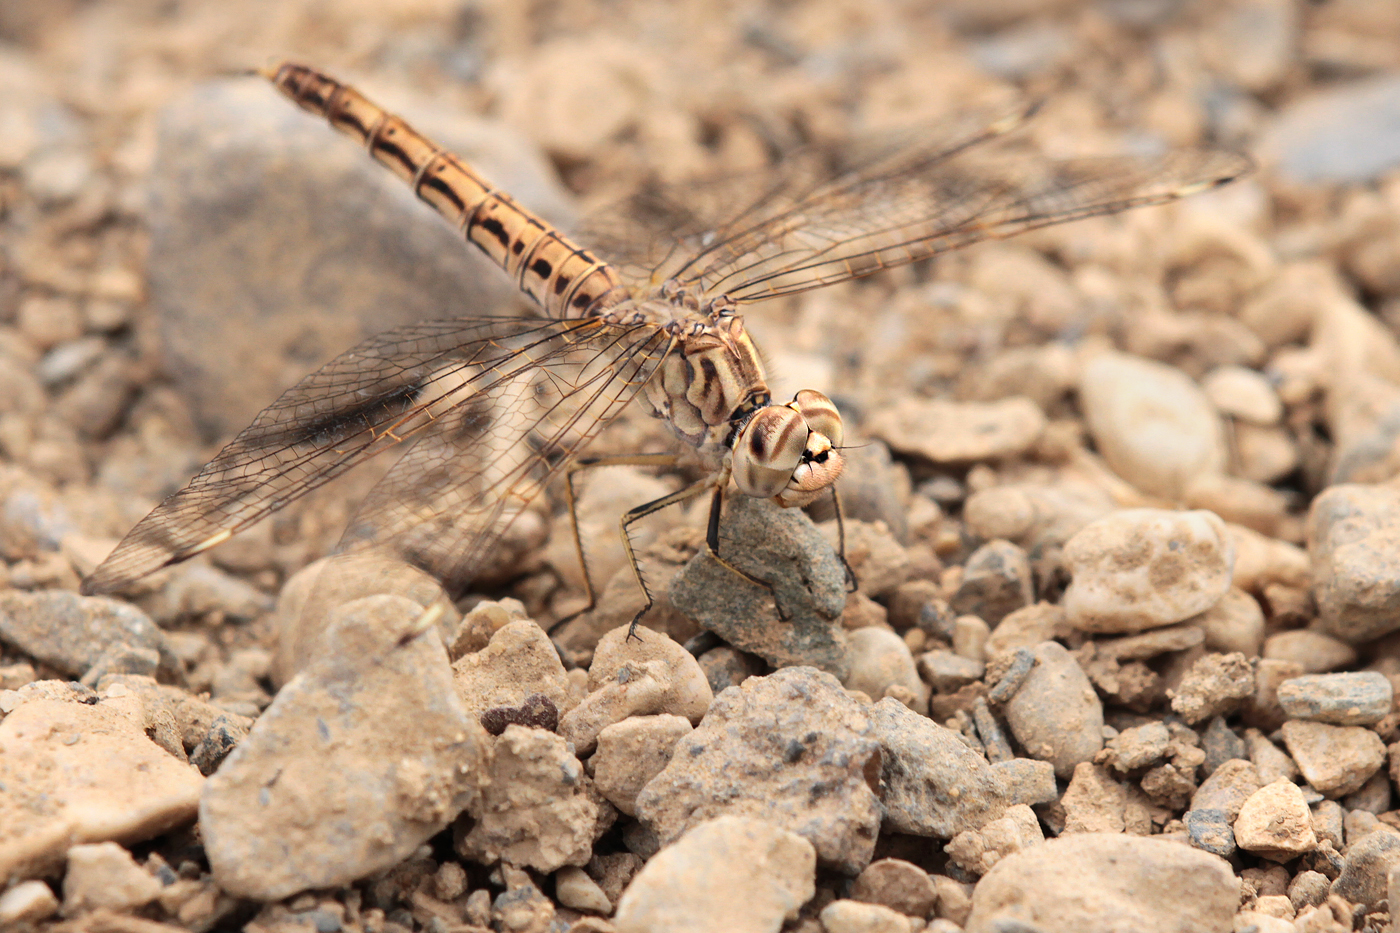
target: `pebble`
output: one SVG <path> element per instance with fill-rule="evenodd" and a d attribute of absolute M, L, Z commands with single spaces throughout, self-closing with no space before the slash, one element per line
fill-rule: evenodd
<path fill-rule="evenodd" d="M 921 678 L 936 693 L 953 693 L 967 685 L 981 680 L 985 672 L 985 666 L 982 662 L 960 656 L 950 651 L 940 649 L 920 654 L 916 662 L 916 667 Z"/>
<path fill-rule="evenodd" d="M 0 594 L 0 639 L 65 674 L 80 677 L 113 650 L 120 648 L 155 651 L 165 670 L 174 671 L 178 665 L 164 635 L 145 613 L 128 603 L 104 597 L 84 597 L 66 589 L 34 592 L 9 591 Z"/>
<path fill-rule="evenodd" d="M 1316 871 L 1304 870 L 1297 873 L 1290 881 L 1287 890 L 1287 895 L 1296 912 L 1306 907 L 1321 904 L 1327 899 L 1331 882 L 1326 876 Z"/>
<path fill-rule="evenodd" d="M 1062 606 L 1046 602 L 1040 602 L 1009 614 L 990 636 L 985 646 L 986 656 L 993 658 L 1013 653 L 1018 650 L 1032 648 L 1042 642 L 1068 636 L 1074 631 Z"/>
<path fill-rule="evenodd" d="M 1048 762 L 1027 758 L 1016 757 L 992 764 L 993 771 L 998 774 L 1004 787 L 1008 788 L 1009 803 L 1035 805 L 1049 803 L 1059 798 L 1053 765 Z"/>
<path fill-rule="evenodd" d="M 847 651 L 839 620 L 846 606 L 846 575 L 830 543 L 800 509 L 782 509 L 773 504 L 744 496 L 730 498 L 722 524 L 723 558 L 773 587 L 772 591 L 738 577 L 702 550 L 674 576 L 668 594 L 676 610 L 736 648 L 759 656 L 775 667 L 809 665 L 843 678 L 847 672 Z M 774 597 L 785 612 L 785 619 L 775 610 Z"/>
<path fill-rule="evenodd" d="M 213 436 L 229 436 L 310 367 L 389 327 L 444 317 L 444 308 L 461 317 L 489 314 L 514 296 L 514 286 L 479 251 L 465 246 L 449 224 L 435 222 L 409 188 L 320 120 L 300 111 L 263 82 L 236 79 L 201 85 L 163 109 L 152 180 L 149 294 L 178 391 L 194 406 L 201 428 Z M 418 128 L 464 156 L 523 203 L 555 220 L 568 219 L 563 193 L 528 142 L 500 124 L 448 115 L 441 106 L 421 100 L 405 102 Z M 239 360 L 237 379 L 230 380 L 229 360 Z"/>
<path fill-rule="evenodd" d="M 1228 863 L 1215 856 L 1160 838 L 1098 833 L 1066 835 L 1013 854 L 1000 861 L 975 887 L 965 933 L 984 933 L 1029 926 L 1043 933 L 1082 933 L 1087 930 L 1130 929 L 1137 933 L 1175 933 L 1182 930 L 1228 930 L 1239 901 L 1239 885 Z"/>
<path fill-rule="evenodd" d="M 1191 799 L 1191 809 L 1211 809 L 1223 812 L 1231 822 L 1237 817 L 1245 800 L 1261 788 L 1261 784 L 1257 769 L 1250 761 L 1242 759 L 1230 759 L 1221 764 L 1197 788 Z"/>
<path fill-rule="evenodd" d="M 1139 727 L 1125 729 L 1105 743 L 1103 750 L 1095 759 L 1096 763 L 1106 764 L 1123 774 L 1158 764 L 1167 758 L 1172 737 L 1164 722 L 1151 722 Z"/>
<path fill-rule="evenodd" d="M 859 583 L 859 592 L 884 601 L 902 584 L 908 580 L 912 567 L 910 555 L 884 522 L 869 522 L 846 519 L 845 524 L 846 557 Z M 838 541 L 834 535 L 827 538 L 833 545 Z M 833 530 L 830 522 L 822 527 L 829 531 Z"/>
<path fill-rule="evenodd" d="M 1077 764 L 1091 760 L 1102 749 L 1103 707 L 1088 678 L 1068 650 L 1056 642 L 1046 641 L 1034 647 L 1036 664 L 1018 691 L 1005 704 L 1004 713 L 1011 732 L 1029 757 L 1051 762 L 1058 777 L 1068 779 Z"/>
<path fill-rule="evenodd" d="M 397 596 L 372 596 L 350 602 L 338 609 L 324 637 L 322 655 L 285 686 L 207 784 L 200 805 L 200 824 L 213 875 L 222 889 L 239 896 L 275 901 L 300 891 L 345 884 L 397 864 L 444 827 L 478 794 L 487 738 L 476 717 L 465 709 L 453 688 L 446 652 L 433 628 L 419 633 L 413 629 L 423 610 L 417 602 Z"/>
<path fill-rule="evenodd" d="M 1077 765 L 1060 802 L 1064 812 L 1063 833 L 1123 833 L 1126 827 L 1125 811 L 1128 801 L 1126 785 L 1114 777 L 1108 768 L 1085 762 Z"/>
<path fill-rule="evenodd" d="M 913 656 L 903 638 L 887 628 L 867 627 L 850 632 L 848 636 L 850 663 L 850 671 L 842 683 L 848 689 L 860 691 L 876 700 L 885 697 L 889 688 L 899 687 L 910 693 L 916 702 L 911 708 L 921 713 L 926 711 L 928 689 L 920 678 Z"/>
<path fill-rule="evenodd" d="M 0 796 L 0 878 L 23 878 L 47 873 L 61 865 L 69 845 L 107 841 L 137 843 L 193 821 L 204 779 L 186 763 L 155 744 L 146 734 L 146 710 L 140 698 L 130 694 L 89 703 L 64 685 L 49 681 L 54 689 L 20 701 L 0 722 L 0 786 L 8 790 Z"/>
<path fill-rule="evenodd" d="M 1312 822 L 1314 830 L 1321 842 L 1329 843 L 1334 850 L 1340 851 L 1344 847 L 1346 815 L 1344 809 L 1336 800 L 1323 800 L 1312 804 Z"/>
<path fill-rule="evenodd" d="M 1287 779 L 1291 780 L 1299 775 L 1298 766 L 1291 757 L 1280 749 L 1268 738 L 1255 729 L 1251 729 L 1246 732 L 1246 742 L 1249 752 L 1249 759 L 1255 766 L 1261 784 L 1268 784 L 1280 779 Z"/>
<path fill-rule="evenodd" d="M 929 874 L 915 864 L 896 858 L 885 858 L 874 861 L 857 876 L 850 891 L 853 900 L 882 905 L 905 915 L 921 919 L 927 918 L 936 904 L 936 891 Z"/>
<path fill-rule="evenodd" d="M 729 815 L 698 822 L 644 865 L 621 896 L 614 920 L 618 933 L 652 933 L 663 930 L 702 933 L 772 933 L 814 896 L 817 854 L 809 840 L 756 817 Z"/>
<path fill-rule="evenodd" d="M 25 924 L 33 924 L 48 918 L 58 911 L 59 903 L 51 888 L 43 881 L 31 880 L 18 883 L 0 895 L 0 924 L 23 929 Z"/>
<path fill-rule="evenodd" d="M 1199 386 L 1182 371 L 1162 363 L 1117 352 L 1106 352 L 1092 358 L 1082 368 L 1079 386 L 1080 401 L 1090 433 L 1107 463 L 1117 474 L 1145 493 L 1173 500 L 1181 498 L 1189 482 L 1198 475 L 1223 472 L 1227 462 L 1224 433 L 1219 414 Z"/>
<path fill-rule="evenodd" d="M 808 668 L 789 668 L 750 681 L 717 697 L 700 726 L 678 742 L 669 765 L 637 795 L 637 817 L 667 846 L 696 824 L 721 815 L 753 815 L 800 833 L 812 842 L 822 862 L 854 876 L 870 861 L 882 811 L 872 785 L 881 757 L 880 743 L 867 713 L 830 675 Z"/>
<path fill-rule="evenodd" d="M 1034 599 L 1031 567 L 1026 552 L 1014 543 L 1004 540 L 993 540 L 981 546 L 967 559 L 962 580 L 956 591 L 948 600 L 951 610 L 960 615 L 974 615 L 994 627 L 1012 612 L 1032 603 Z"/>
<path fill-rule="evenodd" d="M 582 869 L 576 866 L 564 866 L 555 873 L 555 896 L 561 906 L 581 911 L 606 915 L 612 913 L 612 903 L 598 884 Z"/>
<path fill-rule="evenodd" d="M 1290 781 L 1282 779 L 1263 786 L 1245 799 L 1234 822 L 1235 839 L 1241 849 L 1278 862 L 1286 862 L 1316 847 L 1317 839 L 1313 829 L 1310 812 L 1301 790 Z"/>
<path fill-rule="evenodd" d="M 684 717 L 693 724 L 699 723 L 709 708 L 713 698 L 706 676 L 695 657 L 677 642 L 664 634 L 639 626 L 636 630 L 637 637 L 629 637 L 630 626 L 621 626 L 606 633 L 596 646 L 589 670 L 589 690 L 597 690 L 615 680 L 617 671 L 626 663 L 660 662 L 664 667 L 671 683 L 670 690 L 662 698 L 660 712 Z"/>
<path fill-rule="evenodd" d="M 131 911 L 154 901 L 162 891 L 162 884 L 157 878 L 136 864 L 132 856 L 124 847 L 113 842 L 72 846 L 67 852 L 67 870 L 63 881 L 64 897 L 62 910 L 65 916 L 73 917 L 86 912 L 103 908 L 117 912 Z"/>
<path fill-rule="evenodd" d="M 1383 486 L 1345 484 L 1329 486 L 1311 502 L 1308 519 L 1308 547 L 1312 562 L 1313 593 L 1317 603 L 1319 626 L 1325 632 L 1349 644 L 1374 639 L 1400 627 L 1400 489 Z"/>
<path fill-rule="evenodd" d="M 1155 509 L 1119 510 L 1085 527 L 1065 544 L 1064 565 L 1073 578 L 1062 599 L 1068 623 L 1078 629 L 1091 632 L 1136 632 L 1182 621 L 1214 607 L 1230 588 L 1235 548 L 1223 522 L 1210 511 L 1177 512 Z"/>
<path fill-rule="evenodd" d="M 1361 788 L 1345 797 L 1342 802 L 1350 813 L 1368 812 L 1372 814 L 1380 814 L 1390 810 L 1392 800 L 1390 779 L 1386 769 L 1382 768 L 1375 773 Z"/>
<path fill-rule="evenodd" d="M 1261 155 L 1295 181 L 1329 183 L 1366 183 L 1374 181 L 1400 162 L 1400 103 L 1400 77 L 1388 73 L 1338 85 L 1290 102 L 1275 115 L 1259 146 Z"/>
<path fill-rule="evenodd" d="M 837 899 L 826 905 L 818 914 L 824 933 L 907 933 L 910 929 L 909 919 L 901 913 L 885 906 L 848 899 Z"/>
<path fill-rule="evenodd" d="M 1001 817 L 1009 804 L 1010 788 L 1002 774 L 950 730 L 888 698 L 870 706 L 869 716 L 873 731 L 882 748 L 881 781 L 885 813 L 882 826 L 888 831 L 947 839 Z"/>
<path fill-rule="evenodd" d="M 1375 670 L 1341 673 L 1309 675 L 1293 678 L 1279 685 L 1277 691 L 1278 702 L 1289 718 L 1347 726 L 1374 725 L 1392 711 L 1393 689 L 1390 679 Z"/>
<path fill-rule="evenodd" d="M 1353 665 L 1357 659 L 1357 651 L 1344 642 L 1318 631 L 1304 629 L 1277 633 L 1266 637 L 1261 655 L 1266 659 L 1296 664 L 1300 673 L 1316 674 L 1328 672 Z"/>
<path fill-rule="evenodd" d="M 1028 805 L 1019 804 L 1008 808 L 1004 817 L 988 822 L 977 830 L 965 830 L 949 841 L 945 848 L 951 862 L 966 872 L 977 875 L 983 875 L 1006 856 L 1044 842 L 1044 835 L 1037 817 Z"/>
<path fill-rule="evenodd" d="M 919 456 L 936 464 L 965 464 L 989 460 L 1007 460 L 1026 454 L 1040 438 L 1047 424 L 1045 415 L 1033 401 L 1024 397 L 1014 397 L 992 402 L 964 402 L 908 396 L 874 414 L 865 429 L 898 453 Z M 929 425 L 938 425 L 938 431 L 928 430 Z"/>
<path fill-rule="evenodd" d="M 713 695 L 717 695 L 723 690 L 733 686 L 737 687 L 750 677 L 762 675 L 767 668 L 764 662 L 756 656 L 725 645 L 707 651 L 697 659 L 706 677 Z"/>
<path fill-rule="evenodd" d="M 692 731 L 692 724 L 682 716 L 663 714 L 628 718 L 603 728 L 597 735 L 597 749 L 590 761 L 594 780 L 599 792 L 623 813 L 629 816 L 636 816 L 635 802 L 639 791 L 669 763 L 677 742 Z"/>
<path fill-rule="evenodd" d="M 1204 632 L 1204 643 L 1207 650 L 1224 653 L 1238 652 L 1249 658 L 1258 657 L 1261 653 L 1265 636 L 1265 618 L 1258 601 L 1250 594 L 1233 586 L 1214 606 L 1190 620 L 1191 624 L 1200 627 Z"/>
<path fill-rule="evenodd" d="M 1282 403 L 1270 382 L 1258 371 L 1235 365 L 1227 365 L 1215 369 L 1205 375 L 1201 385 L 1208 398 L 1222 414 L 1261 426 L 1277 424 L 1283 413 Z"/>
<path fill-rule="evenodd" d="M 1171 698 L 1171 709 L 1190 725 L 1236 710 L 1256 694 L 1255 667 L 1242 653 L 1221 654 L 1211 653 L 1205 655 L 1192 664 Z"/>
<path fill-rule="evenodd" d="M 1205 753 L 1204 773 L 1208 776 L 1229 759 L 1247 759 L 1246 743 L 1226 724 L 1224 717 L 1214 717 L 1201 735 L 1202 748 Z"/>
<path fill-rule="evenodd" d="M 1282 725 L 1282 736 L 1289 753 L 1309 785 L 1328 797 L 1340 797 L 1358 790 L 1386 761 L 1385 745 L 1374 731 L 1357 726 L 1337 726 L 1314 722 L 1292 720 Z"/>
<path fill-rule="evenodd" d="M 453 680 L 457 694 L 466 710 L 477 716 L 488 709 L 521 705 L 530 695 L 539 694 L 549 699 L 558 710 L 571 710 L 575 703 L 562 662 L 547 634 L 534 621 L 518 620 L 508 623 L 491 635 L 489 643 L 478 651 L 460 656 L 452 666 Z"/>
<path fill-rule="evenodd" d="M 1391 869 L 1400 863 L 1400 833 L 1384 828 L 1350 842 L 1345 851 L 1340 876 L 1332 883 L 1331 892 L 1355 904 L 1363 904 L 1372 909 L 1388 896 L 1388 879 Z"/>
<path fill-rule="evenodd" d="M 674 692 L 670 674 L 664 662 L 626 660 L 613 673 L 613 680 L 604 684 L 584 697 L 577 706 L 559 720 L 559 731 L 579 756 L 593 753 L 600 732 L 607 727 L 631 717 L 663 713 L 665 698 Z"/>
<path fill-rule="evenodd" d="M 1189 481 L 1181 500 L 1185 507 L 1213 512 L 1228 523 L 1241 525 L 1270 536 L 1289 534 L 1289 529 L 1296 527 L 1296 520 L 1289 515 L 1290 498 L 1270 486 L 1239 477 L 1216 474 L 1202 474 Z"/>

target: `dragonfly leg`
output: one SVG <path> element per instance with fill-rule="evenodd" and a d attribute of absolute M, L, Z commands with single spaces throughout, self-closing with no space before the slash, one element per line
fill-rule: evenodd
<path fill-rule="evenodd" d="M 634 616 L 629 628 L 628 639 L 637 638 L 635 631 L 640 621 L 654 604 L 654 599 L 644 579 L 640 564 L 635 554 L 628 527 L 638 520 L 670 506 L 692 499 L 709 489 L 716 482 L 712 476 L 672 493 L 631 509 L 622 516 L 619 526 L 626 555 L 645 600 L 644 606 Z"/>
<path fill-rule="evenodd" d="M 783 607 L 772 584 L 740 568 L 722 557 L 719 553 L 719 527 L 725 490 L 728 484 L 727 482 L 715 486 L 713 494 L 706 536 L 706 547 L 713 559 L 721 566 L 751 583 L 767 590 L 773 598 L 775 607 L 780 621 L 786 622 L 791 620 Z"/>
<path fill-rule="evenodd" d="M 583 576 L 588 601 L 586 606 L 554 622 L 546 632 L 551 635 L 571 621 L 596 607 L 597 596 L 581 540 L 577 515 L 577 495 L 574 479 L 576 474 L 587 469 L 610 466 L 651 466 L 665 468 L 674 466 L 678 458 L 673 454 L 656 453 L 582 458 L 569 465 L 566 471 L 566 495 L 572 535 Z M 636 571 L 636 563 L 632 556 L 624 525 L 623 535 L 629 558 Z"/>
<path fill-rule="evenodd" d="M 847 593 L 855 593 L 858 588 L 858 582 L 853 570 L 846 557 L 846 548 L 844 522 L 844 517 L 838 490 L 835 485 L 831 485 L 831 490 L 838 533 L 838 556 L 843 567 L 847 585 Z"/>

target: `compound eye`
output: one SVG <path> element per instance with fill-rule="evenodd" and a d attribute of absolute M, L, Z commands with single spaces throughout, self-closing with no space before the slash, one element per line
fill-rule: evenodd
<path fill-rule="evenodd" d="M 787 407 L 798 412 L 812 432 L 823 435 L 830 441 L 832 446 L 838 448 L 842 445 L 843 429 L 841 417 L 834 404 L 827 396 L 814 390 L 802 390 L 797 393 L 793 400 Z"/>
<path fill-rule="evenodd" d="M 736 442 L 733 460 L 733 476 L 740 491 L 754 498 L 771 498 L 784 490 L 801 461 L 808 442 L 809 430 L 801 414 L 792 408 L 775 406 L 761 409 L 747 423 Z"/>

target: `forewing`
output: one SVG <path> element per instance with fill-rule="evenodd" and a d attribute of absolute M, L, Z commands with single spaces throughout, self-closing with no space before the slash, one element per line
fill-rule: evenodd
<path fill-rule="evenodd" d="M 465 473 L 484 477 L 499 468 L 502 452 L 494 448 L 474 449 L 469 439 L 484 428 L 481 419 L 489 401 L 508 400 L 522 372 L 549 372 L 552 363 L 588 355 L 639 353 L 658 344 L 656 328 L 623 328 L 596 320 L 544 322 L 506 318 L 431 322 L 394 329 L 362 343 L 300 381 L 266 409 L 183 488 L 143 519 L 84 583 L 84 593 L 109 593 L 162 567 L 201 553 L 365 460 L 410 440 L 430 441 L 452 432 L 465 460 L 457 465 Z M 516 417 L 516 432 L 529 429 Z M 641 366 L 628 371 L 641 376 Z"/>

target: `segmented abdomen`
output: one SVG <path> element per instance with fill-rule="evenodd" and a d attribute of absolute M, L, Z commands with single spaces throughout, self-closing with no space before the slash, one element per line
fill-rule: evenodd
<path fill-rule="evenodd" d="M 542 219 L 490 185 L 468 165 L 411 128 L 405 121 L 378 107 L 354 89 L 306 66 L 286 62 L 265 75 L 286 95 L 304 109 L 323 117 L 334 127 L 362 142 L 373 158 L 410 184 L 416 195 L 457 226 L 464 236 L 506 271 L 521 288 L 555 318 L 579 318 L 598 314 L 629 295 L 615 269 L 570 241 Z"/>

